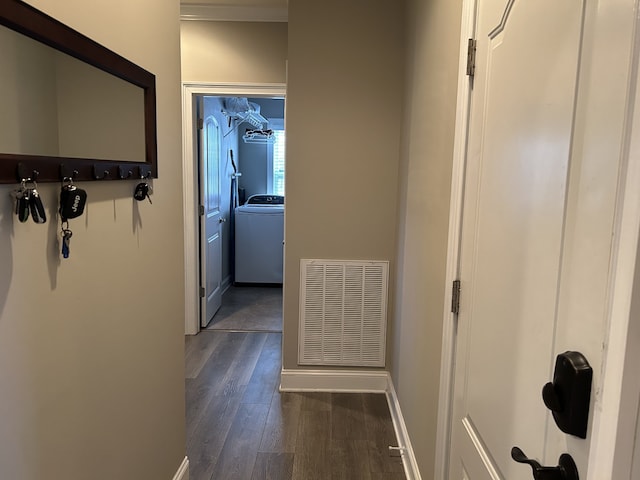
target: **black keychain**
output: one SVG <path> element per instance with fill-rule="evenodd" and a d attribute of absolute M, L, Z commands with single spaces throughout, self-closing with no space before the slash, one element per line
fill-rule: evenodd
<path fill-rule="evenodd" d="M 134 198 L 139 201 L 143 201 L 146 197 L 152 205 L 152 201 L 150 195 L 153 191 L 151 186 L 147 182 L 143 182 L 138 184 L 135 188 L 134 193 Z"/>
<path fill-rule="evenodd" d="M 29 207 L 32 218 L 35 223 L 42 224 L 46 222 L 46 216 L 45 209 L 34 182 L 34 186 L 29 190 L 28 199 Z"/>
<path fill-rule="evenodd" d="M 63 180 L 63 184 L 60 195 L 60 204 L 59 211 L 61 219 L 61 228 L 62 244 L 61 253 L 64 258 L 68 258 L 70 254 L 70 240 L 73 234 L 69 227 L 69 219 L 76 218 L 83 214 L 87 198 L 87 194 L 85 190 L 79 188 L 74 185 L 71 178 L 65 177 Z"/>
<path fill-rule="evenodd" d="M 15 212 L 20 222 L 23 223 L 27 221 L 30 215 L 35 223 L 42 224 L 46 222 L 46 215 L 43 203 L 37 190 L 37 186 L 35 182 L 29 179 L 23 179 L 21 182 L 20 187 L 13 192 L 16 202 Z"/>
<path fill-rule="evenodd" d="M 61 234 L 62 238 L 62 247 L 61 252 L 64 258 L 68 258 L 70 253 L 70 240 L 73 233 L 68 227 L 68 222 L 64 222 L 66 223 L 66 229 L 63 223 Z"/>
<path fill-rule="evenodd" d="M 23 223 L 27 221 L 29 217 L 30 206 L 29 205 L 29 191 L 26 187 L 26 183 L 22 182 L 20 187 L 13 192 L 16 202 L 15 213 L 21 223 Z"/>
<path fill-rule="evenodd" d="M 69 181 L 69 183 L 64 184 L 61 190 L 60 199 L 60 206 L 59 211 L 62 221 L 65 221 L 69 219 L 76 218 L 82 215 L 86 204 L 87 194 L 85 190 L 78 188 Z"/>

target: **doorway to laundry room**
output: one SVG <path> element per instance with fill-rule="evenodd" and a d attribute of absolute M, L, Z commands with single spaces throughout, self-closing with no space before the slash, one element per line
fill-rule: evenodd
<path fill-rule="evenodd" d="M 198 174 L 200 267 L 200 328 L 209 330 L 282 332 L 282 283 L 283 279 L 285 154 L 284 97 L 268 96 L 198 95 L 195 99 L 196 122 L 194 136 L 197 140 L 196 170 Z"/>

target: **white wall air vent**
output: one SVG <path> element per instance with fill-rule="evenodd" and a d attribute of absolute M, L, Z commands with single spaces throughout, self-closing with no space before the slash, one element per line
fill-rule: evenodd
<path fill-rule="evenodd" d="M 385 365 L 386 318 L 388 285 L 388 262 L 376 261 L 351 261 L 302 259 L 301 263 L 299 347 L 298 362 L 302 365 L 365 366 L 381 367 Z"/>

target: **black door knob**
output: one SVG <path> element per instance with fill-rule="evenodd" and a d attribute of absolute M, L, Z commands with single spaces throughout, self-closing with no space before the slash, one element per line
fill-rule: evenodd
<path fill-rule="evenodd" d="M 543 466 L 535 460 L 528 458 L 521 449 L 517 447 L 512 447 L 511 454 L 512 459 L 519 463 L 527 464 L 531 466 L 534 480 L 579 480 L 577 468 L 572 458 L 569 454 L 562 454 L 559 459 L 559 465 L 555 467 L 551 467 Z"/>

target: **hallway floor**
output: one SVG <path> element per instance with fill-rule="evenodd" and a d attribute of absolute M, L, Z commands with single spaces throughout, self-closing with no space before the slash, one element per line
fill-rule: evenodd
<path fill-rule="evenodd" d="M 401 458 L 389 455 L 388 446 L 397 444 L 385 396 L 381 394 L 284 393 L 278 391 L 281 357 L 281 334 L 269 332 L 238 332 L 203 330 L 199 335 L 185 337 L 186 373 L 187 452 L 190 462 L 190 480 L 396 480 L 405 479 Z"/>
<path fill-rule="evenodd" d="M 222 305 L 209 324 L 206 330 L 255 331 L 282 332 L 282 287 L 242 286 L 231 286 L 224 293 L 222 299 Z"/>

